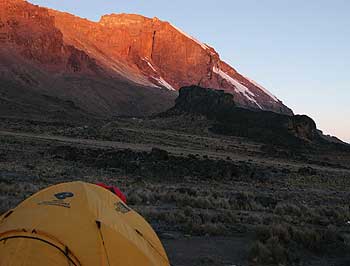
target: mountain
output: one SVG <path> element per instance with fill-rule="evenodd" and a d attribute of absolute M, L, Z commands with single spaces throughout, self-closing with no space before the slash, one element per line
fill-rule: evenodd
<path fill-rule="evenodd" d="M 211 47 L 199 41 L 167 22 L 131 14 L 114 14 L 102 16 L 99 22 L 94 22 L 65 13 L 37 6 L 21 0 L 0 0 L 0 111 L 3 116 L 27 116 L 36 117 L 40 116 L 55 117 L 88 116 L 108 117 L 124 115 L 133 116 L 146 115 L 163 111 L 172 106 L 180 88 L 184 86 L 195 85 L 223 90 L 234 95 L 236 105 L 250 109 L 267 110 L 292 116 L 292 111 L 273 95 L 261 86 L 240 74 L 233 68 L 221 60 L 219 54 Z"/>

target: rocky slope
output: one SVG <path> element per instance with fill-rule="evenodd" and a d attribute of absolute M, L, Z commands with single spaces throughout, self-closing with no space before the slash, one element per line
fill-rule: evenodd
<path fill-rule="evenodd" d="M 61 101 L 68 102 L 82 113 L 101 116 L 126 115 L 142 115 L 160 112 L 172 106 L 179 88 L 193 84 L 216 89 L 222 89 L 234 95 L 235 103 L 244 108 L 268 110 L 291 115 L 292 111 L 273 95 L 253 81 L 246 78 L 220 59 L 218 53 L 212 48 L 195 39 L 169 23 L 155 18 L 151 19 L 137 15 L 115 14 L 103 16 L 99 22 L 94 22 L 65 13 L 36 6 L 21 0 L 0 0 L 0 80 L 1 92 L 0 99 L 6 115 L 27 112 L 31 114 L 40 115 L 44 109 L 46 114 L 70 114 L 73 109 L 60 105 Z M 35 102 L 31 101 L 48 96 L 55 100 L 49 109 L 45 104 L 45 100 Z M 7 109 L 12 106 L 11 112 Z"/>
<path fill-rule="evenodd" d="M 175 106 L 159 116 L 163 117 L 176 116 L 185 114 L 194 115 L 202 115 L 214 121 L 214 125 L 211 130 L 216 133 L 251 138 L 259 141 L 287 146 L 291 146 L 295 147 L 300 144 L 313 143 L 318 143 L 322 140 L 317 130 L 315 122 L 307 116 L 303 115 L 290 115 L 278 114 L 270 111 L 254 110 L 249 110 L 244 108 L 238 107 L 234 100 L 232 95 L 222 91 L 203 88 L 197 86 L 181 87 Z"/>
<path fill-rule="evenodd" d="M 19 0 L 0 0 L 0 108 L 2 116 L 40 118 L 61 118 L 101 116 L 106 117 L 117 115 L 143 115 L 147 113 L 154 113 L 164 110 L 173 104 L 176 94 L 164 88 L 156 88 L 136 83 L 108 68 L 102 62 L 91 56 L 84 51 L 66 42 L 62 33 L 55 25 L 55 19 L 46 8 L 41 8 Z"/>

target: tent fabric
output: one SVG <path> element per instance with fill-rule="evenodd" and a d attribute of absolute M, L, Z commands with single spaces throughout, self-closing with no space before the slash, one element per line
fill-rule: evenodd
<path fill-rule="evenodd" d="M 98 265 L 119 266 L 170 266 L 169 262 L 165 251 L 158 237 L 151 227 L 143 218 L 124 203 L 121 199 L 111 192 L 99 186 L 82 182 L 71 182 L 53 186 L 40 191 L 20 204 L 19 206 L 0 217 L 0 266 L 25 265 L 79 265 L 94 266 Z"/>
<path fill-rule="evenodd" d="M 109 186 L 103 183 L 96 183 L 96 185 L 100 186 L 108 190 L 109 190 L 116 195 L 125 203 L 127 203 L 126 198 L 126 196 L 120 191 L 118 187 L 114 186 Z"/>

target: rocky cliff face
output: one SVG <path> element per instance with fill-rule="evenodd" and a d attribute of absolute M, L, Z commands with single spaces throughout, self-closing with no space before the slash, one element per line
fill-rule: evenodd
<path fill-rule="evenodd" d="M 77 110 L 87 116 L 110 117 L 120 115 L 142 115 L 160 112 L 172 105 L 177 94 L 164 88 L 157 88 L 140 84 L 132 81 L 125 76 L 118 73 L 112 68 L 106 66 L 105 61 L 68 41 L 62 32 L 56 25 L 56 19 L 47 9 L 32 5 L 24 1 L 18 0 L 0 0 L 0 99 L 2 116 L 29 117 L 54 117 L 71 118 Z M 73 104 L 75 108 L 67 108 L 66 101 Z M 134 73 L 127 68 L 127 73 Z"/>
<path fill-rule="evenodd" d="M 137 15 L 123 14 L 114 14 L 102 16 L 99 22 L 94 22 L 65 13 L 36 6 L 21 0 L 0 0 L 0 58 L 1 80 L 17 80 L 21 86 L 30 87 L 41 93 L 73 101 L 76 105 L 90 113 L 102 115 L 133 115 L 148 114 L 164 110 L 172 106 L 178 89 L 184 86 L 195 85 L 223 90 L 233 95 L 237 105 L 250 109 L 267 110 L 290 115 L 292 111 L 265 89 L 253 81 L 243 76 L 230 66 L 221 60 L 219 55 L 214 49 L 190 36 L 169 23 Z"/>
<path fill-rule="evenodd" d="M 282 102 L 257 83 L 243 76 L 230 66 L 221 60 L 219 54 L 211 47 L 195 39 L 173 25 L 155 18 L 147 18 L 139 15 L 127 14 L 114 14 L 102 16 L 98 23 L 91 22 L 66 14 L 51 10 L 50 12 L 55 18 L 57 27 L 62 31 L 68 42 L 81 49 L 88 51 L 96 57 L 100 56 L 99 51 L 103 51 L 115 62 L 124 62 L 130 67 L 133 74 L 130 78 L 137 82 L 147 85 L 163 87 L 176 90 L 184 86 L 195 85 L 217 89 L 222 89 L 234 95 L 237 102 L 240 106 L 255 109 L 269 110 L 280 113 L 293 114 L 290 109 L 284 106 Z M 109 61 L 109 65 L 113 65 L 113 61 Z M 131 70 L 123 70 L 122 74 Z"/>
<path fill-rule="evenodd" d="M 209 119 L 214 121 L 213 131 L 220 134 L 231 135 L 246 137 L 269 143 L 285 145 L 291 145 L 305 143 L 310 143 L 319 141 L 320 137 L 317 131 L 315 122 L 310 118 L 304 115 L 291 115 L 278 114 L 270 111 L 254 110 L 250 110 L 236 106 L 235 100 L 231 94 L 221 91 L 203 88 L 197 86 L 181 87 L 175 106 L 161 115 L 164 116 L 174 116 L 186 114 L 195 115 L 204 115 Z"/>
<path fill-rule="evenodd" d="M 203 114 L 210 116 L 212 114 L 218 113 L 220 111 L 228 111 L 235 107 L 235 103 L 233 99 L 233 94 L 225 93 L 221 90 L 215 90 L 202 88 L 197 86 L 191 86 L 189 87 L 184 87 L 180 89 L 179 96 L 176 100 L 175 107 L 171 109 L 179 113 L 186 112 L 190 113 Z"/>
<path fill-rule="evenodd" d="M 50 16 L 47 9 L 31 5 L 24 1 L 14 0 L 0 0 L 0 34 L 1 48 L 13 49 L 18 55 L 26 59 L 35 63 L 54 67 L 59 70 L 63 69 L 66 71 L 81 71 L 83 70 L 95 72 L 97 69 L 95 61 L 87 56 L 84 52 L 64 43 L 61 31 L 55 27 L 54 17 Z"/>

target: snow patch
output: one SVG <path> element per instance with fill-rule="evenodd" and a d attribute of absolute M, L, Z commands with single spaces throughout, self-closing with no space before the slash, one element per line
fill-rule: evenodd
<path fill-rule="evenodd" d="M 206 50 L 211 48 L 208 47 L 208 46 L 201 42 L 197 39 L 192 36 L 191 36 L 175 26 L 171 24 L 171 26 L 181 33 L 183 35 L 192 40 L 198 44 L 204 49 Z"/>
<path fill-rule="evenodd" d="M 146 62 L 151 69 L 155 72 L 157 72 L 153 65 L 149 62 L 147 58 L 142 58 L 142 60 Z"/>
<path fill-rule="evenodd" d="M 161 77 L 158 78 L 154 77 L 153 78 L 158 81 L 160 85 L 168 89 L 169 90 L 176 91 L 170 84 Z"/>
<path fill-rule="evenodd" d="M 246 87 L 223 71 L 218 67 L 214 66 L 213 68 L 213 72 L 217 74 L 224 79 L 230 83 L 235 87 L 235 91 L 242 94 L 250 101 L 254 103 L 261 109 L 264 109 L 259 104 L 254 97 L 255 97 L 255 94 L 252 92 Z"/>
<path fill-rule="evenodd" d="M 262 90 L 263 92 L 272 98 L 275 102 L 279 102 L 279 99 L 275 96 L 262 86 L 253 80 L 249 79 L 250 78 L 245 77 L 247 80 L 255 86 Z"/>

